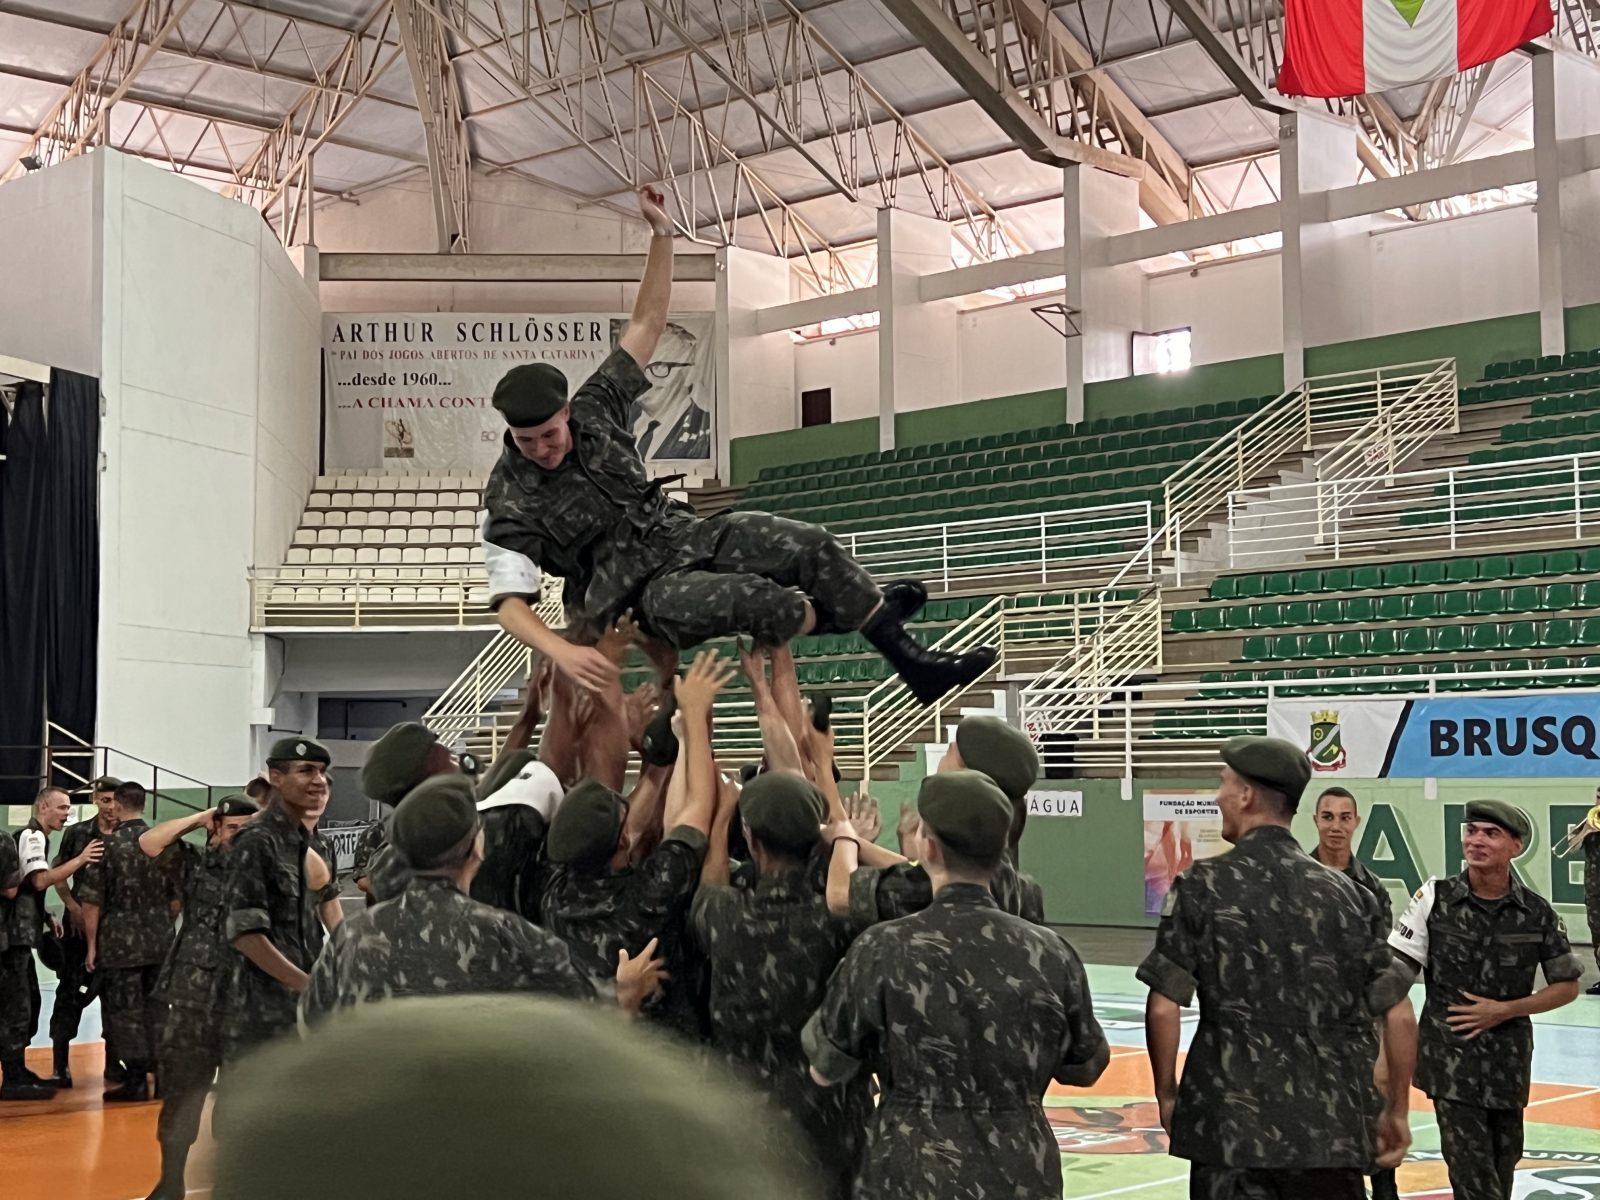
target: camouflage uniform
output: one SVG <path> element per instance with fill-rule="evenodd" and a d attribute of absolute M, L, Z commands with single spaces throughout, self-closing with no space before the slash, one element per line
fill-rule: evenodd
<path fill-rule="evenodd" d="M 1465 992 L 1495 1000 L 1521 999 L 1533 993 L 1538 968 L 1549 984 L 1581 978 L 1581 967 L 1569 944 L 1563 922 L 1547 902 L 1512 876 L 1508 895 L 1493 902 L 1473 896 L 1466 872 L 1455 877 L 1430 880 L 1419 889 L 1391 935 L 1390 945 L 1426 973 L 1426 1001 L 1421 1015 L 1416 1086 L 1433 1099 L 1439 1126 L 1441 1148 L 1457 1200 L 1510 1200 L 1515 1168 L 1523 1147 L 1523 1109 L 1528 1104 L 1533 1046 L 1533 1024 L 1527 1016 L 1510 1020 L 1467 1041 L 1453 1032 L 1447 1024 L 1449 1006 L 1463 1002 Z"/>
<path fill-rule="evenodd" d="M 1582 844 L 1585 859 L 1584 892 L 1587 922 L 1591 936 L 1592 953 L 1600 966 L 1600 830 L 1591 833 Z"/>
<path fill-rule="evenodd" d="M 50 1021 L 50 1038 L 56 1044 L 70 1043 L 78 1034 L 83 1011 L 101 993 L 102 975 L 85 970 L 86 939 L 65 929 L 62 938 L 63 969 L 60 974 Z M 99 829 L 97 816 L 69 825 L 64 829 L 54 865 L 59 866 L 77 857 L 94 841 L 103 841 L 106 836 Z M 83 871 L 73 876 L 69 884 L 71 895 L 81 901 Z"/>
<path fill-rule="evenodd" d="M 0 953 L 16 958 L 8 969 L 21 977 L 27 998 L 26 1022 L 22 1029 L 22 1044 L 30 1042 L 36 1032 L 42 1004 L 33 952 L 40 944 L 44 927 L 44 895 L 24 881 L 10 904 L 8 948 Z M 18 850 L 23 880 L 38 871 L 48 869 L 48 836 L 35 818 L 31 818 L 24 827 L 16 831 L 13 840 Z"/>
<path fill-rule="evenodd" d="M 756 512 L 727 513 L 702 521 L 649 480 L 631 431 L 629 409 L 650 384 L 630 353 L 618 348 L 571 397 L 572 454 L 555 471 L 547 471 L 522 455 L 507 433 L 504 450 L 486 486 L 484 539 L 493 605 L 512 595 L 534 600 L 544 571 L 564 579 L 567 608 L 605 626 L 631 607 L 645 632 L 682 649 L 737 631 L 768 645 L 788 641 L 802 628 L 806 598 L 813 602 L 820 632 L 858 629 L 880 602 L 872 579 L 825 529 Z"/>
<path fill-rule="evenodd" d="M 520 918 L 470 899 L 449 879 L 417 875 L 398 898 L 350 918 L 339 927 L 315 965 L 300 1008 L 308 1024 L 314 1024 L 344 1008 L 393 997 L 496 992 L 540 993 L 575 999 L 594 999 L 596 992 L 575 968 L 564 943 Z M 607 992 L 615 993 L 614 966 Z"/>
<path fill-rule="evenodd" d="M 1150 989 L 1187 1008 L 1198 991 L 1201 1003 L 1200 1022 L 1183 1069 L 1173 1121 L 1171 1154 L 1191 1161 L 1192 1196 L 1364 1196 L 1362 1174 L 1374 1161 L 1380 1100 L 1371 1080 L 1379 1047 L 1374 1022 L 1407 994 L 1408 980 L 1376 932 L 1376 901 L 1343 875 L 1320 866 L 1301 849 L 1287 828 L 1264 826 L 1245 833 L 1229 853 L 1195 864 L 1180 875 L 1168 897 L 1155 945 L 1136 974 Z"/>
<path fill-rule="evenodd" d="M 884 1090 L 868 1129 L 854 1195 L 881 1200 L 998 1200 L 1059 1200 L 1062 1194 L 1061 1154 L 1041 1103 L 1051 1078 L 1070 1084 L 1088 1084 L 1103 1070 L 1108 1045 L 1095 1018 L 1084 970 L 1073 948 L 1055 933 L 1000 911 L 985 887 L 955 883 L 941 890 L 930 907 L 908 918 L 876 926 L 859 936 L 829 983 L 821 1006 L 804 1028 L 802 1042 L 812 1065 L 828 1079 L 843 1080 L 871 1070 Z"/>
<path fill-rule="evenodd" d="M 21 956 L 10 953 L 9 931 L 14 901 L 0 898 L 0 1062 L 20 1064 L 28 1039 L 29 1000 L 25 960 Z M 10 837 L 0 836 L 0 889 L 15 887 L 21 883 L 21 862 L 16 841 Z M 25 955 L 32 953 L 24 948 Z"/>
<path fill-rule="evenodd" d="M 174 844 L 183 899 L 181 924 L 161 971 L 156 994 L 166 1008 L 160 1041 L 160 1075 L 163 1103 L 156 1132 L 165 1153 L 185 1153 L 197 1138 L 204 1102 L 221 1062 L 221 975 L 235 953 L 223 941 L 224 904 L 232 851 L 216 845 L 201 847 L 181 841 Z"/>
<path fill-rule="evenodd" d="M 174 933 L 171 902 L 177 895 L 173 872 L 176 857 L 170 849 L 153 860 L 139 846 L 140 836 L 150 828 L 142 818 L 122 822 L 106 840 L 102 859 L 85 867 L 79 901 L 100 906 L 96 951 L 96 972 L 102 974 L 102 1011 L 108 1040 L 114 1042 L 132 1077 L 154 1070 L 163 1014 L 155 988 Z"/>
<path fill-rule="evenodd" d="M 305 874 L 305 852 L 313 846 L 312 835 L 277 802 L 263 808 L 235 837 L 224 905 L 223 939 L 231 946 L 242 934 L 263 933 L 291 964 L 309 973 L 322 946 L 324 932 L 317 909 L 321 897 L 309 892 Z M 222 1034 L 224 1062 L 230 1062 L 254 1046 L 295 1028 L 296 996 L 235 950 L 225 970 Z"/>
<path fill-rule="evenodd" d="M 599 872 L 560 865 L 554 867 L 541 901 L 542 926 L 568 945 L 574 964 L 600 995 L 613 988 L 620 948 L 637 957 L 652 938 L 659 938 L 658 955 L 674 978 L 644 1006 L 644 1014 L 686 1035 L 698 1038 L 700 1026 L 694 1003 L 693 972 L 681 966 L 690 948 L 685 945 L 687 916 L 706 846 L 706 835 L 691 826 L 673 828 L 643 863 L 614 872 L 602 868 Z"/>
<path fill-rule="evenodd" d="M 363 833 L 356 847 L 351 875 L 352 880 L 368 879 L 366 902 L 368 907 L 380 902 L 395 898 L 403 891 L 410 873 L 389 843 L 387 816 L 370 824 Z"/>
<path fill-rule="evenodd" d="M 1375 920 L 1375 927 L 1380 930 L 1380 936 L 1386 937 L 1393 924 L 1392 900 L 1387 888 L 1379 877 L 1352 853 L 1349 865 L 1342 869 L 1343 873 L 1378 902 L 1378 914 Z M 1313 858 L 1320 862 L 1320 846 L 1310 852 Z"/>
<path fill-rule="evenodd" d="M 926 871 L 920 864 L 902 863 L 886 868 L 860 868 L 852 874 L 850 885 L 850 918 L 859 929 L 881 921 L 893 920 L 924 910 L 933 900 L 932 883 Z M 1020 875 L 1009 857 L 1004 857 L 996 868 L 991 884 L 991 893 L 996 904 L 1003 912 L 1023 917 L 1035 924 L 1044 924 L 1042 891 L 1035 882 Z"/>
<path fill-rule="evenodd" d="M 700 886 L 691 907 L 691 927 L 709 962 L 710 984 L 709 1005 L 710 1045 L 734 1068 L 794 1119 L 809 1135 L 806 1157 L 837 1197 L 847 1196 L 859 1154 L 860 1135 L 871 1109 L 869 1081 L 861 1076 L 831 1090 L 817 1087 L 810 1078 L 808 1061 L 800 1040 L 802 1027 L 821 1002 L 826 983 L 852 941 L 848 924 L 831 917 L 811 871 L 798 870 L 759 877 L 748 891 L 728 886 Z"/>
<path fill-rule="evenodd" d="M 549 877 L 550 865 L 541 852 L 548 830 L 547 822 L 539 812 L 524 804 L 510 804 L 482 811 L 484 841 L 484 863 L 472 882 L 470 893 L 474 900 L 513 913 L 534 924 L 540 921 L 540 898 Z"/>

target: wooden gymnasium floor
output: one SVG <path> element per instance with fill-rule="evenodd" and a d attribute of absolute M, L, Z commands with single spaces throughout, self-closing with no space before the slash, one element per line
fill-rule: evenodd
<path fill-rule="evenodd" d="M 1180 1200 L 1187 1195 L 1185 1164 L 1165 1155 L 1143 1044 L 1144 989 L 1134 979 L 1132 966 L 1148 943 L 1147 932 L 1082 929 L 1067 931 L 1087 961 L 1099 1017 L 1113 1046 L 1112 1064 L 1093 1090 L 1053 1087 L 1045 1105 L 1062 1150 L 1066 1196 L 1078 1200 Z M 102 1056 L 97 1009 L 91 1008 L 72 1058 L 77 1087 L 49 1104 L 0 1104 L 0 1196 L 45 1196 L 53 1200 L 142 1200 L 154 1184 L 158 1169 L 155 1129 L 158 1104 L 104 1107 L 100 1101 Z M 1527 1119 L 1527 1149 L 1519 1172 L 1515 1200 L 1600 1200 L 1600 998 L 1581 996 L 1572 1006 L 1536 1019 L 1535 1085 Z M 1412 1122 L 1416 1138 L 1411 1157 L 1398 1175 L 1401 1193 L 1416 1200 L 1450 1200 L 1431 1109 L 1421 1094 L 1414 1094 Z M 210 1196 L 210 1148 L 205 1132 L 190 1161 L 190 1197 Z M 48 1074 L 50 1054 L 41 1041 L 29 1054 L 32 1069 Z M 54 983 L 44 980 L 46 1025 Z M 1590 967 L 1584 986 L 1596 979 L 1586 947 L 1579 952 Z M 1188 1015 L 1185 1045 L 1195 1017 Z"/>

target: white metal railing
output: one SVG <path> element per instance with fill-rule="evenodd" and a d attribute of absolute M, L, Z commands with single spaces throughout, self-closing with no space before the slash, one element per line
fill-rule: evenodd
<path fill-rule="evenodd" d="M 1272 486 L 1231 495 L 1227 529 L 1229 567 L 1246 568 L 1299 561 L 1310 548 L 1337 559 L 1390 551 L 1407 544 L 1452 549 L 1502 544 L 1509 540 L 1591 542 L 1600 536 L 1600 451 L 1591 453 Z"/>
<path fill-rule="evenodd" d="M 1104 580 L 1125 562 L 1131 547 L 1145 544 L 1146 569 L 1151 569 L 1153 510 L 1148 502 L 842 533 L 840 543 L 877 578 L 909 576 L 926 581 L 934 593 L 1089 587 Z M 467 628 L 495 625 L 487 606 L 487 580 L 481 566 L 400 566 L 346 563 L 287 566 L 252 572 L 252 628 L 390 629 L 400 626 Z M 559 582 L 546 577 L 546 591 Z"/>
<path fill-rule="evenodd" d="M 1118 688 L 1137 676 L 1159 674 L 1162 666 L 1162 605 L 1159 587 L 1129 602 L 1107 605 L 1095 634 L 1072 645 L 1066 653 L 1019 693 L 1019 716 L 1022 726 L 1037 743 L 1052 735 L 1084 729 L 1099 737 L 1102 705 Z"/>
<path fill-rule="evenodd" d="M 1556 691 L 1600 694 L 1600 665 L 1551 667 L 1536 664 L 1527 669 L 1468 672 L 1381 674 L 1381 668 L 1345 670 L 1290 680 L 1213 683 L 1140 683 L 1137 688 L 1118 688 L 1102 700 L 1097 733 L 1066 743 L 1046 743 L 1039 748 L 1044 765 L 1132 778 L 1134 772 L 1213 775 L 1218 767 L 1217 746 L 1229 737 L 1267 733 L 1267 705 L 1278 699 L 1325 699 L 1332 710 L 1356 700 L 1405 700 L 1445 693 L 1453 696 L 1491 693 L 1497 696 Z"/>
<path fill-rule="evenodd" d="M 1442 368 L 1454 379 L 1453 359 L 1340 373 L 1310 378 L 1249 417 L 1171 475 L 1164 486 L 1167 521 L 1180 516 L 1183 527 L 1196 528 L 1234 492 L 1245 489 L 1255 479 L 1292 454 L 1309 454 L 1318 443 L 1344 430 L 1357 434 L 1380 425 L 1385 414 L 1419 388 L 1431 391 Z M 1167 550 L 1175 553 L 1177 543 L 1169 538 Z"/>

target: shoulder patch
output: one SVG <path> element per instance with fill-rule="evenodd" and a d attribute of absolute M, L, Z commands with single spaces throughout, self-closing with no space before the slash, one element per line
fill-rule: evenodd
<path fill-rule="evenodd" d="M 1170 917 L 1176 909 L 1178 894 L 1176 885 L 1168 890 L 1162 906 L 1161 915 L 1163 918 Z"/>

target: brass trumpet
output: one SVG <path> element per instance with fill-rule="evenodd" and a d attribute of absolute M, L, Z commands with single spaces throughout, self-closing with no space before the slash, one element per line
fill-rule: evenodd
<path fill-rule="evenodd" d="M 1581 846 L 1588 836 L 1600 831 L 1600 803 L 1588 812 L 1583 820 L 1576 824 L 1570 832 L 1561 851 L 1562 857 L 1570 854 Z"/>

